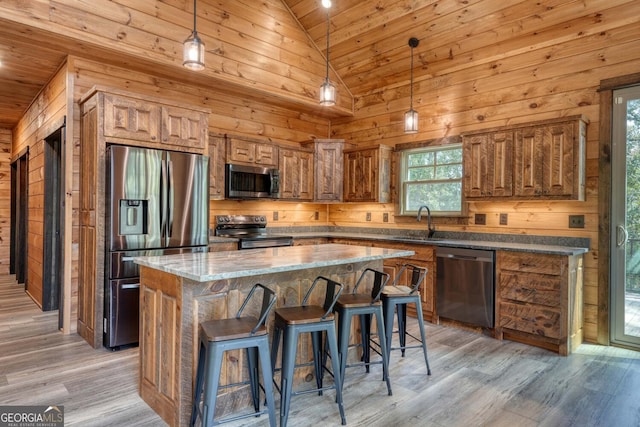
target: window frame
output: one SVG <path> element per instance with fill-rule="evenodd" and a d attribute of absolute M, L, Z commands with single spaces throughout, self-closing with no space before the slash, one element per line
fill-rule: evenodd
<path fill-rule="evenodd" d="M 464 155 L 462 141 L 438 145 L 425 145 L 399 150 L 398 198 L 398 215 L 413 216 L 417 215 L 417 210 L 408 210 L 405 202 L 406 194 L 407 181 L 408 169 L 408 159 L 411 154 L 429 152 L 433 153 L 448 150 L 460 149 L 462 172 L 460 178 L 455 180 L 430 180 L 424 181 L 433 183 L 459 181 L 460 185 L 460 211 L 436 211 L 432 210 L 432 216 L 447 217 L 460 217 L 465 215 L 466 210 L 466 206 L 463 192 L 464 188 Z M 437 166 L 434 160 L 433 166 Z"/>

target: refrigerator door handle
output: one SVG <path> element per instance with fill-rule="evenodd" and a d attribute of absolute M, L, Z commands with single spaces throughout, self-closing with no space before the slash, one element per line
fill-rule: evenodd
<path fill-rule="evenodd" d="M 159 204 L 160 226 L 161 241 L 163 246 L 166 245 L 167 231 L 167 196 L 168 180 L 166 168 L 166 161 L 161 159 L 161 174 L 160 191 Z"/>
<path fill-rule="evenodd" d="M 168 213 L 167 236 L 167 242 L 172 236 L 174 215 L 174 190 L 173 186 L 174 182 L 174 172 L 173 163 L 171 160 L 167 160 L 168 168 L 168 198 L 167 207 Z"/>

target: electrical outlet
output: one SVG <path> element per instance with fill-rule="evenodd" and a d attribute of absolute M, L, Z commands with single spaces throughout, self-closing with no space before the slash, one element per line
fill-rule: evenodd
<path fill-rule="evenodd" d="M 315 211 L 315 212 L 314 216 L 315 220 L 319 220 L 319 211 Z"/>
<path fill-rule="evenodd" d="M 474 220 L 476 225 L 486 225 L 486 214 L 475 214 Z"/>
<path fill-rule="evenodd" d="M 366 221 L 371 221 L 371 212 L 366 212 Z"/>
<path fill-rule="evenodd" d="M 584 219 L 584 215 L 569 215 L 569 228 L 584 228 L 585 226 Z"/>
<path fill-rule="evenodd" d="M 499 224 L 502 225 L 507 225 L 508 223 L 508 214 L 506 213 L 500 213 L 499 218 Z"/>
<path fill-rule="evenodd" d="M 278 211 L 274 211 L 273 214 L 273 221 L 278 221 L 279 216 Z"/>
<path fill-rule="evenodd" d="M 388 222 L 389 220 L 389 214 L 387 213 L 383 213 L 383 222 Z"/>

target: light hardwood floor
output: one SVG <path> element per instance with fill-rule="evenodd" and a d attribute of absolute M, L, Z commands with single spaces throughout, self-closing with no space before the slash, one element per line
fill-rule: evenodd
<path fill-rule="evenodd" d="M 344 398 L 348 426 L 640 426 L 640 353 L 611 347 L 583 345 L 571 357 L 560 357 L 548 351 L 516 343 L 497 340 L 457 329 L 427 324 L 428 342 L 432 376 L 428 376 L 419 350 L 408 350 L 407 358 L 401 359 L 399 352 L 392 352 L 391 365 L 393 396 L 387 396 L 379 366 L 374 366 L 368 375 L 360 368 L 348 368 L 345 381 Z M 0 405 L 64 405 L 66 426 L 160 426 L 165 424 L 137 395 L 137 348 L 113 352 L 102 349 L 94 350 L 77 335 L 65 336 L 57 331 L 57 312 L 42 313 L 10 276 L 2 276 L 0 280 Z M 339 426 L 340 421 L 333 391 L 322 396 L 306 395 L 293 398 L 289 426 Z M 239 426 L 267 426 L 267 416 L 229 424 Z M 415 328 L 415 320 L 409 319 L 410 327 Z"/>

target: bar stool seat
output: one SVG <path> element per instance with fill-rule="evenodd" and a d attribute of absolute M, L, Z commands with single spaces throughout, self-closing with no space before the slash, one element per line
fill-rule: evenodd
<path fill-rule="evenodd" d="M 291 397 L 295 395 L 317 392 L 321 396 L 324 390 L 336 389 L 336 403 L 338 404 L 342 425 L 346 425 L 342 396 L 342 379 L 338 362 L 339 357 L 333 310 L 336 301 L 342 291 L 342 285 L 325 277 L 319 276 L 314 281 L 305 295 L 301 306 L 282 307 L 275 310 L 275 319 L 272 337 L 271 355 L 272 371 L 278 371 L 275 367 L 281 335 L 282 335 L 282 361 L 280 386 L 275 385 L 281 395 L 280 412 L 280 427 L 286 427 L 288 419 Z M 295 364 L 299 335 L 303 333 L 310 333 L 312 343 L 316 384 L 316 389 L 293 392 L 294 369 L 301 366 L 307 366 L 310 364 Z M 326 369 L 323 362 L 323 333 L 326 334 L 326 341 L 331 353 L 334 384 L 328 387 L 323 386 L 323 377 Z M 324 302 L 322 306 L 316 305 L 308 305 L 308 301 L 316 286 L 323 281 L 326 285 Z"/>
<path fill-rule="evenodd" d="M 351 294 L 343 294 L 338 300 L 335 307 L 338 317 L 338 347 L 340 355 L 341 376 L 344 382 L 346 367 L 363 366 L 364 364 L 367 374 L 371 364 L 382 364 L 383 370 L 383 380 L 386 381 L 388 395 L 393 395 L 388 374 L 388 352 L 386 348 L 387 340 L 385 336 L 384 317 L 380 296 L 389 278 L 389 274 L 371 269 L 367 267 L 360 276 Z M 352 316 L 359 316 L 360 324 L 361 341 L 359 344 L 349 345 Z M 362 346 L 362 363 L 347 364 L 348 353 L 349 347 Z M 371 332 L 371 316 L 376 315 L 378 342 L 380 352 L 377 351 L 376 347 L 372 347 Z M 357 293 L 358 289 L 362 282 L 372 277 L 373 282 L 371 294 Z M 370 357 L 371 348 L 381 356 L 381 361 L 371 362 Z"/>
<path fill-rule="evenodd" d="M 244 418 L 258 416 L 268 412 L 270 425 L 276 427 L 275 410 L 272 383 L 272 371 L 267 330 L 265 323 L 268 315 L 276 301 L 275 293 L 261 284 L 255 284 L 245 299 L 235 318 L 210 320 L 201 323 L 199 329 L 200 346 L 190 426 L 194 426 L 199 416 L 203 427 L 216 425 Z M 222 419 L 215 420 L 215 407 L 219 388 L 250 384 L 255 412 L 233 416 Z M 249 372 L 249 381 L 240 382 L 219 386 L 224 351 L 246 349 Z M 262 289 L 262 301 L 259 319 L 252 316 L 242 316 L 243 311 L 258 289 Z M 258 357 L 261 365 L 267 409 L 260 411 L 260 385 L 258 377 Z M 201 410 L 200 401 L 204 390 L 204 397 Z"/>
<path fill-rule="evenodd" d="M 401 268 L 396 275 L 392 284 L 384 289 L 381 296 L 385 321 L 385 328 L 387 344 L 387 351 L 390 357 L 391 350 L 400 350 L 403 358 L 405 355 L 405 349 L 422 347 L 428 376 L 431 372 L 428 360 L 423 317 L 421 303 L 420 287 L 427 273 L 427 269 L 412 264 L 406 263 Z M 406 306 L 411 303 L 415 304 L 416 311 L 421 338 L 416 337 L 407 332 L 406 323 Z M 394 312 L 397 312 L 399 340 L 399 347 L 392 347 L 392 341 L 394 317 Z M 419 345 L 406 346 L 406 335 L 421 343 Z M 409 282 L 411 286 L 399 285 L 402 280 L 406 280 L 405 273 L 411 273 Z"/>

